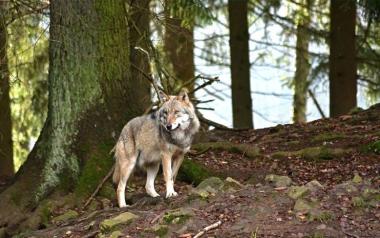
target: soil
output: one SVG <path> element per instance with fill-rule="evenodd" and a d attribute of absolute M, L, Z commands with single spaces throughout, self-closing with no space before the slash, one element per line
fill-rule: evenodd
<path fill-rule="evenodd" d="M 380 105 L 367 110 L 333 119 L 323 119 L 304 124 L 279 125 L 275 127 L 257 130 L 229 131 L 213 130 L 208 135 L 208 141 L 224 141 L 255 146 L 260 149 L 260 155 L 255 158 L 249 158 L 242 154 L 221 149 L 190 153 L 188 158 L 225 177 L 231 177 L 243 184 L 241 188 L 218 192 L 206 197 L 193 197 L 194 186 L 180 181 L 176 182 L 176 191 L 180 193 L 178 197 L 168 199 L 147 197 L 144 192 L 145 178 L 137 176 L 133 179 L 127 198 L 132 207 L 121 209 L 117 208 L 115 199 L 96 197 L 97 205 L 92 211 L 76 209 L 81 214 L 77 218 L 60 223 L 42 225 L 40 230 L 23 233 L 23 237 L 110 237 L 111 233 L 102 232 L 98 226 L 104 219 L 113 217 L 127 211 L 139 216 L 133 223 L 117 227 L 120 237 L 158 237 L 159 233 L 151 231 L 152 227 L 162 225 L 168 229 L 161 237 L 192 237 L 206 227 L 221 220 L 221 225 L 206 232 L 202 237 L 358 237 L 380 237 L 380 219 L 379 200 L 380 178 L 380 159 L 379 150 L 368 149 L 370 144 L 380 140 Z M 288 196 L 289 186 L 275 187 L 264 180 L 267 174 L 287 176 L 293 181 L 293 185 L 303 185 L 313 180 L 318 180 L 324 187 L 304 199 L 314 204 L 327 215 L 313 219 L 305 212 L 297 212 L 294 208 L 296 200 Z M 340 149 L 344 152 L 324 158 L 306 159 L 301 155 L 293 152 L 312 147 Z M 181 224 L 165 223 L 163 217 L 178 207 L 192 211 L 190 217 Z M 156 189 L 163 197 L 165 191 L 161 175 L 158 176 Z M 363 199 L 358 202 L 354 199 L 364 197 L 369 190 L 377 198 L 371 201 Z M 363 178 L 362 182 L 352 182 L 355 174 Z M 65 210 L 61 209 L 52 213 L 52 217 L 63 214 Z M 276 156 L 276 152 L 287 152 Z"/>

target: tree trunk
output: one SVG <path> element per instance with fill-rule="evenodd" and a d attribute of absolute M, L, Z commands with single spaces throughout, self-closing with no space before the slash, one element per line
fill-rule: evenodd
<path fill-rule="evenodd" d="M 140 99 L 136 101 L 135 109 L 141 109 L 135 113 L 138 114 L 142 114 L 151 103 L 150 87 L 150 83 L 138 69 L 139 69 L 149 75 L 151 72 L 150 67 L 150 63 L 147 55 L 140 51 L 134 48 L 136 47 L 140 47 L 143 49 L 148 50 L 148 42 L 150 35 L 150 7 L 149 9 L 150 0 L 129 0 L 130 8 L 129 14 L 130 24 L 129 40 L 130 46 L 130 52 L 131 76 L 135 83 L 134 86 L 134 90 L 130 94 L 132 98 Z"/>
<path fill-rule="evenodd" d="M 0 206 L 4 212 L 0 212 L 0 224 L 14 225 L 25 219 L 26 213 L 36 207 L 40 201 L 54 191 L 74 191 L 79 200 L 89 195 L 114 163 L 109 154 L 124 124 L 142 109 L 136 106 L 141 98 L 135 98 L 133 93 L 136 79 L 131 79 L 129 69 L 130 65 L 128 29 L 126 18 L 125 2 L 121 0 L 88 0 L 76 1 L 58 0 L 51 1 L 50 10 L 51 17 L 50 24 L 49 70 L 49 93 L 48 116 L 38 141 L 26 161 L 17 174 L 15 183 L 0 194 Z"/>
<path fill-rule="evenodd" d="M 176 87 L 174 91 L 178 91 L 184 84 L 186 82 L 194 78 L 194 73 L 195 69 L 194 62 L 194 29 L 193 25 L 188 28 L 181 26 L 182 19 L 176 18 L 175 16 L 171 16 L 166 9 L 165 14 L 165 24 L 164 45 L 164 49 L 167 56 L 172 69 L 174 76 L 180 81 L 175 83 L 175 87 Z M 187 88 L 191 91 L 194 87 L 194 82 L 188 85 Z M 166 0 L 165 5 L 170 4 L 170 0 Z"/>
<path fill-rule="evenodd" d="M 8 178 L 14 176 L 13 150 L 12 135 L 12 131 L 11 114 L 9 89 L 10 91 L 9 75 L 7 57 L 7 34 L 5 14 L 6 10 L 5 2 L 0 2 L 0 178 Z"/>
<path fill-rule="evenodd" d="M 310 63 L 310 55 L 308 50 L 309 46 L 310 38 L 310 34 L 308 30 L 311 20 L 311 9 L 313 4 L 313 0 L 307 0 L 301 3 L 305 3 L 306 7 L 301 6 L 297 28 L 296 56 L 296 70 L 294 80 L 293 113 L 293 121 L 296 123 L 302 123 L 306 122 L 307 100 L 307 92 L 309 84 L 308 80 L 308 76 L 310 71 L 311 64 Z"/>
<path fill-rule="evenodd" d="M 232 100 L 233 118 L 233 124 L 234 128 L 253 128 L 252 104 L 250 82 L 250 72 L 249 49 L 249 38 L 248 27 L 247 10 L 248 0 L 229 0 L 228 3 L 230 38 L 231 75 Z"/>
<path fill-rule="evenodd" d="M 356 107 L 357 103 L 356 95 L 357 93 L 357 71 L 355 35 L 356 17 L 356 2 L 353 0 L 332 0 L 330 7 L 330 16 L 331 20 L 330 27 L 330 71 L 329 75 L 330 81 L 330 116 L 334 117 L 348 113 L 352 108 Z"/>

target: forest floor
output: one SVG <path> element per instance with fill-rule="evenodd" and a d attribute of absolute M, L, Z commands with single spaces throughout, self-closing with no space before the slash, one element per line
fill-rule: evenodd
<path fill-rule="evenodd" d="M 149 198 L 144 192 L 145 177 L 136 175 L 131 182 L 127 195 L 131 207 L 120 209 L 116 207 L 115 197 L 111 198 L 102 197 L 103 192 L 84 210 L 57 206 L 40 230 L 25 232 L 21 237 L 193 237 L 204 228 L 220 221 L 215 228 L 209 230 L 202 237 L 376 237 L 380 236 L 380 104 L 370 109 L 333 119 L 323 119 L 304 124 L 279 125 L 275 127 L 256 130 L 228 131 L 213 131 L 208 134 L 208 140 L 191 153 L 187 159 L 207 169 L 217 176 L 204 180 L 198 187 L 184 182 L 177 182 L 175 187 L 180 196 L 171 199 L 157 198 Z M 161 174 L 156 181 L 158 191 L 163 197 L 165 192 Z"/>

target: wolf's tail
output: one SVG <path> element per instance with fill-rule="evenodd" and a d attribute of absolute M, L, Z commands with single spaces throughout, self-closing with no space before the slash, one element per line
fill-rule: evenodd
<path fill-rule="evenodd" d="M 120 176 L 120 165 L 118 159 L 118 154 L 117 152 L 119 141 L 111 151 L 110 153 L 114 153 L 115 162 L 115 166 L 112 179 L 115 184 L 117 184 L 119 182 Z"/>

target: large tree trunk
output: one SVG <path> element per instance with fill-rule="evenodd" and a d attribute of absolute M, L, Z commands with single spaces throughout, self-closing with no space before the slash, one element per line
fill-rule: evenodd
<path fill-rule="evenodd" d="M 9 91 L 10 87 L 9 78 L 9 74 L 7 58 L 7 34 L 5 12 L 6 14 L 6 2 L 1 1 L 0 4 L 0 178 L 8 178 L 14 175 L 13 151 L 12 134 L 11 112 L 10 107 L 10 98 Z"/>
<path fill-rule="evenodd" d="M 136 113 L 141 115 L 145 110 L 151 104 L 150 85 L 149 81 L 147 79 L 140 71 L 142 71 L 149 75 L 151 71 L 150 68 L 150 64 L 148 56 L 134 47 L 140 47 L 143 49 L 148 50 L 148 42 L 150 35 L 150 7 L 149 9 L 150 0 L 129 0 L 130 7 L 129 18 L 132 23 L 130 23 L 130 33 L 129 31 L 130 39 L 130 51 L 131 77 L 134 81 L 134 90 L 130 93 L 132 98 L 137 98 L 135 108 L 141 110 Z"/>
<path fill-rule="evenodd" d="M 229 0 L 228 3 L 229 23 L 230 33 L 230 43 L 231 71 L 232 104 L 233 114 L 233 124 L 234 128 L 253 128 L 252 104 L 250 82 L 250 72 L 249 49 L 249 38 L 248 27 L 247 10 L 248 0 Z"/>
<path fill-rule="evenodd" d="M 348 113 L 353 108 L 357 106 L 357 100 L 356 96 L 357 92 L 357 73 L 355 28 L 356 24 L 356 1 L 352 0 L 332 0 L 330 4 L 330 16 L 331 20 L 330 27 L 330 71 L 329 75 L 330 81 L 330 116 L 337 116 Z"/>
<path fill-rule="evenodd" d="M 307 92 L 309 84 L 308 80 L 308 76 L 310 71 L 311 64 L 310 63 L 310 55 L 308 50 L 309 46 L 310 38 L 310 34 L 308 31 L 309 25 L 310 27 L 313 0 L 308 0 L 301 2 L 306 5 L 306 7 L 302 6 L 300 10 L 299 19 L 297 26 L 296 59 L 296 70 L 294 78 L 293 114 L 293 121 L 297 123 L 302 123 L 306 122 L 307 100 Z"/>
<path fill-rule="evenodd" d="M 0 226 L 7 223 L 9 227 L 23 220 L 27 211 L 36 207 L 41 200 L 57 189 L 65 191 L 74 191 L 78 198 L 83 198 L 92 192 L 100 180 L 108 171 L 113 163 L 109 154 L 123 125 L 136 113 L 142 110 L 138 107 L 140 98 L 135 98 L 133 93 L 134 89 L 135 79 L 130 78 L 129 71 L 130 64 L 129 59 L 128 30 L 124 0 L 85 0 L 79 1 L 57 0 L 51 2 L 50 10 L 51 18 L 50 24 L 49 69 L 49 92 L 48 117 L 36 145 L 17 174 L 15 183 L 0 194 Z"/>
<path fill-rule="evenodd" d="M 194 29 L 192 25 L 187 28 L 181 26 L 182 19 L 176 18 L 175 16 L 171 16 L 166 9 L 165 14 L 165 23 L 164 46 L 165 52 L 169 60 L 174 76 L 180 81 L 175 83 L 177 92 L 181 86 L 186 82 L 194 78 L 194 73 L 195 69 L 194 62 Z M 194 88 L 194 81 L 186 87 L 190 90 Z M 167 6 L 171 2 L 167 0 L 165 4 Z"/>

